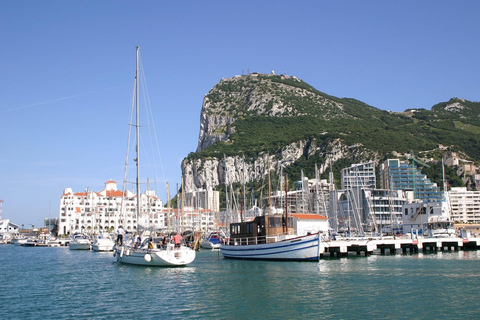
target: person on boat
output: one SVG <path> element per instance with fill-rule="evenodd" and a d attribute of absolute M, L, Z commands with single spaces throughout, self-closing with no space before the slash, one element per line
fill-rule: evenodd
<path fill-rule="evenodd" d="M 123 241 L 125 232 L 122 226 L 120 225 L 117 231 L 117 244 L 121 246 L 123 245 Z"/>
<path fill-rule="evenodd" d="M 177 233 L 177 234 L 174 235 L 173 239 L 175 248 L 179 248 L 181 244 L 182 238 L 183 240 L 182 236 Z"/>
<path fill-rule="evenodd" d="M 162 248 L 162 244 L 163 240 L 161 237 L 158 237 L 154 240 L 156 240 L 155 245 L 157 249 L 161 249 Z"/>
<path fill-rule="evenodd" d="M 154 249 L 155 245 L 154 247 L 154 243 L 152 237 L 149 237 L 147 241 L 148 245 L 147 244 L 148 249 Z"/>
<path fill-rule="evenodd" d="M 138 248 L 141 247 L 141 237 L 142 236 L 138 235 L 134 244 L 134 248 Z"/>
<path fill-rule="evenodd" d="M 168 238 L 167 235 L 164 235 L 162 243 L 163 248 L 166 249 L 167 247 L 168 242 Z"/>

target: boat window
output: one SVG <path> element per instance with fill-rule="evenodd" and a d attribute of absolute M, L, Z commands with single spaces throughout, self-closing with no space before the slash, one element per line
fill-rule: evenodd
<path fill-rule="evenodd" d="M 274 219 L 277 220 L 274 222 L 276 222 L 275 224 L 277 227 L 281 227 L 282 225 L 282 218 L 278 217 Z"/>
<path fill-rule="evenodd" d="M 234 234 L 239 234 L 240 232 L 240 225 L 233 225 L 232 223 L 231 228 L 231 233 Z"/>
<path fill-rule="evenodd" d="M 275 227 L 275 218 L 271 217 L 269 219 L 269 227 Z"/>

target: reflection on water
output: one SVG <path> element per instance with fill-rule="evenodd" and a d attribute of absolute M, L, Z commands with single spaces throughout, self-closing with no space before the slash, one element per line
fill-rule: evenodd
<path fill-rule="evenodd" d="M 0 247 L 2 281 L 0 281 L 1 319 L 127 319 L 140 318 L 163 319 L 208 318 L 277 319 L 310 318 L 354 319 L 441 318 L 473 318 L 480 310 L 470 299 L 477 294 L 479 285 L 480 255 L 478 251 L 439 252 L 430 254 L 353 256 L 346 258 L 326 258 L 318 262 L 274 262 L 233 260 L 223 259 L 218 252 L 206 251 L 198 252 L 195 262 L 184 268 L 154 268 L 123 265 L 116 262 L 112 254 L 89 251 L 71 251 L 66 248 L 28 248 L 5 245 Z"/>

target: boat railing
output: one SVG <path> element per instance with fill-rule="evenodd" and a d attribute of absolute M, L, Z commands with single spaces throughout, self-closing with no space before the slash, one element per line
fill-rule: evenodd
<path fill-rule="evenodd" d="M 273 235 L 263 236 L 250 237 L 234 238 L 230 238 L 228 241 L 228 245 L 252 245 L 259 244 L 272 243 L 280 241 L 287 239 L 288 235 L 289 234 L 277 234 Z"/>
<path fill-rule="evenodd" d="M 267 237 L 265 236 L 261 236 L 259 237 L 254 237 L 234 238 L 230 238 L 228 242 L 228 245 L 246 245 L 263 244 L 267 242 Z"/>
<path fill-rule="evenodd" d="M 144 251 L 148 252 L 154 250 L 175 251 L 179 251 L 186 247 L 186 246 L 183 242 L 180 247 L 176 247 L 174 243 L 167 242 L 169 243 L 165 244 L 157 243 L 150 241 L 149 241 L 139 246 L 132 242 L 125 244 L 126 249 L 131 250 L 135 250 Z"/>

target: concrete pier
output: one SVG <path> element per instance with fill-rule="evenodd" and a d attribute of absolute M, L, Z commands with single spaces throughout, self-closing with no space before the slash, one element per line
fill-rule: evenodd
<path fill-rule="evenodd" d="M 398 250 L 404 254 L 415 254 L 421 252 L 456 251 L 461 250 L 478 250 L 480 247 L 480 238 L 462 238 L 456 237 L 434 238 L 416 238 L 418 239 L 402 238 L 384 237 L 382 238 L 352 238 L 333 240 L 321 240 L 320 247 L 320 257 L 327 255 L 331 257 L 337 257 L 346 256 L 350 254 L 362 255 L 367 256 L 371 254 L 375 251 L 379 251 L 382 254 L 396 254 Z"/>

